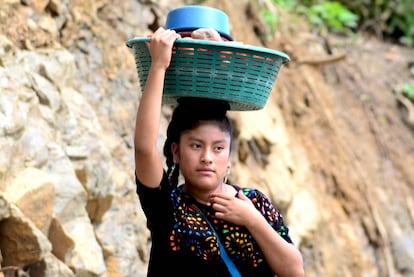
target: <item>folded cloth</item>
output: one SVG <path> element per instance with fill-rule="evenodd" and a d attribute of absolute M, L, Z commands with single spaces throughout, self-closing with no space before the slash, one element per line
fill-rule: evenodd
<path fill-rule="evenodd" d="M 220 35 L 215 29 L 207 28 L 201 28 L 194 30 L 191 34 L 191 38 L 196 39 L 210 40 L 217 41 L 222 41 L 222 39 Z"/>

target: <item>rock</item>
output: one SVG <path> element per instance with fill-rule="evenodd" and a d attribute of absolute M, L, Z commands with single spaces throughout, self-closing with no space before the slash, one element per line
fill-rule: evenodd
<path fill-rule="evenodd" d="M 35 91 L 39 99 L 40 104 L 46 105 L 48 106 L 53 110 L 57 110 L 60 106 L 61 97 L 60 96 L 58 91 L 56 87 L 46 79 L 40 75 L 36 73 L 32 72 L 28 73 L 27 72 L 29 80 L 30 79 L 33 90 Z"/>
<path fill-rule="evenodd" d="M 147 261 L 144 257 L 148 257 L 149 251 L 147 242 L 150 239 L 148 230 L 146 228 L 146 220 L 140 211 L 137 196 L 134 191 L 135 187 L 126 174 L 121 171 L 114 171 L 114 180 L 116 188 L 116 196 L 110 209 L 105 214 L 101 222 L 96 224 L 96 235 L 101 244 L 103 251 L 109 276 L 144 276 L 146 273 L 146 265 Z"/>
<path fill-rule="evenodd" d="M 95 238 L 94 234 L 94 230 L 87 216 L 74 218 L 70 221 L 63 224 L 64 228 L 74 242 L 75 242 L 74 247 L 65 263 L 74 271 L 76 276 L 87 276 L 85 277 L 105 276 L 106 270 L 102 249 Z"/>
<path fill-rule="evenodd" d="M 41 261 L 51 250 L 51 245 L 46 236 L 12 203 L 8 203 L 4 196 L 0 196 L 1 207 L 0 228 L 0 248 L 2 249 L 3 261 L 3 266 L 14 266 L 21 267 Z"/>
<path fill-rule="evenodd" d="M 47 145 L 48 139 L 45 135 L 45 133 L 41 131 L 41 127 L 38 128 L 30 127 L 26 129 L 21 139 L 21 145 L 22 153 L 25 158 L 25 165 L 29 167 L 40 167 L 44 165 L 47 161 L 48 157 L 48 152 Z"/>
<path fill-rule="evenodd" d="M 36 264 L 38 265 L 33 265 L 29 267 L 30 272 L 31 276 L 49 276 L 70 277 L 74 277 L 76 276 L 74 272 L 72 272 L 70 268 L 50 253 L 44 257 L 44 258 L 41 263 Z"/>
<path fill-rule="evenodd" d="M 54 217 L 52 219 L 48 234 L 48 238 L 52 245 L 52 252 L 55 256 L 57 258 L 63 262 L 66 262 L 70 254 L 73 249 L 75 243 L 74 241 L 65 230 L 58 220 Z"/>
<path fill-rule="evenodd" d="M 10 92 L 6 91 L 2 91 L 0 95 L 0 137 L 5 135 L 9 136 L 13 136 L 23 130 L 26 124 L 27 120 L 27 113 L 23 109 L 23 104 L 18 101 L 16 95 Z"/>
<path fill-rule="evenodd" d="M 15 48 L 12 41 L 9 40 L 6 36 L 2 35 L 0 35 L 0 65 L 3 66 L 5 65 L 5 59 L 13 54 L 15 50 Z M 4 85 L 5 84 L 2 84 L 2 88 Z"/>
<path fill-rule="evenodd" d="M 38 24 L 39 27 L 46 32 L 53 38 L 57 39 L 58 37 L 58 30 L 57 25 L 55 20 L 51 15 L 47 14 L 40 17 L 37 24 Z M 51 6 L 49 3 L 48 6 Z"/>
<path fill-rule="evenodd" d="M 33 222 L 36 227 L 46 236 L 48 234 L 53 212 L 55 197 L 55 186 L 52 181 L 45 172 L 34 168 L 26 168 L 14 179 L 4 192 L 4 197 L 8 199 L 11 203 L 15 204 L 24 215 Z"/>
<path fill-rule="evenodd" d="M 59 184 L 56 188 L 56 197 L 54 209 L 54 213 L 64 232 L 60 232 L 60 235 L 67 236 L 71 239 L 66 239 L 66 243 L 67 247 L 63 247 L 64 252 L 55 247 L 60 258 L 65 258 L 65 263 L 74 271 L 77 276 L 84 274 L 84 276 L 102 276 L 105 272 L 105 266 L 102 251 L 95 237 L 93 227 L 86 211 L 87 195 L 85 190 L 77 178 L 72 164 L 61 148 L 58 145 L 50 143 L 48 146 L 49 153 L 49 159 L 46 167 L 52 179 Z M 66 250 L 71 247 L 70 241 L 74 242 L 73 248 L 65 254 Z"/>
<path fill-rule="evenodd" d="M 44 11 L 44 10 L 47 6 L 49 1 L 47 0 L 25 0 L 27 1 L 26 4 L 32 7 L 36 12 L 40 12 Z"/>

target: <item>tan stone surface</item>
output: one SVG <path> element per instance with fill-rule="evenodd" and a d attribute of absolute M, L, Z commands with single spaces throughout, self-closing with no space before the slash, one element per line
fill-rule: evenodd
<path fill-rule="evenodd" d="M 68 252 L 72 250 L 74 246 L 74 242 L 72 238 L 66 233 L 64 229 L 56 218 L 53 218 L 51 222 L 51 223 L 48 235 L 49 241 L 51 242 L 52 246 L 52 252 L 56 257 L 57 258 L 63 262 L 66 262 L 67 258 Z"/>
<path fill-rule="evenodd" d="M 17 206 L 36 226 L 36 227 L 46 235 L 48 234 L 49 229 L 52 218 L 55 196 L 55 189 L 54 185 L 46 173 L 34 168 L 26 168 L 17 176 L 7 188 L 4 194 L 6 198 Z"/>

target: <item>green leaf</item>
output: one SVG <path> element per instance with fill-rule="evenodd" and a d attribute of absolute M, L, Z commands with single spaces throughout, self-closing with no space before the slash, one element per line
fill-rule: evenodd
<path fill-rule="evenodd" d="M 403 87 L 402 92 L 403 96 L 404 94 L 405 96 L 413 101 L 414 101 L 414 85 L 409 84 L 405 84 Z"/>

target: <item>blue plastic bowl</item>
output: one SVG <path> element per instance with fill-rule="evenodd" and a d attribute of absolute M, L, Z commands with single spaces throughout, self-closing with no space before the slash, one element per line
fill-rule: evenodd
<path fill-rule="evenodd" d="M 172 29 L 178 32 L 183 31 L 191 31 L 200 28 L 210 28 L 214 29 L 227 39 L 233 41 L 231 34 L 230 36 L 229 20 L 227 14 L 220 10 L 215 8 L 203 6 L 192 5 L 184 6 L 172 10 L 168 13 L 166 21 L 166 29 Z"/>

